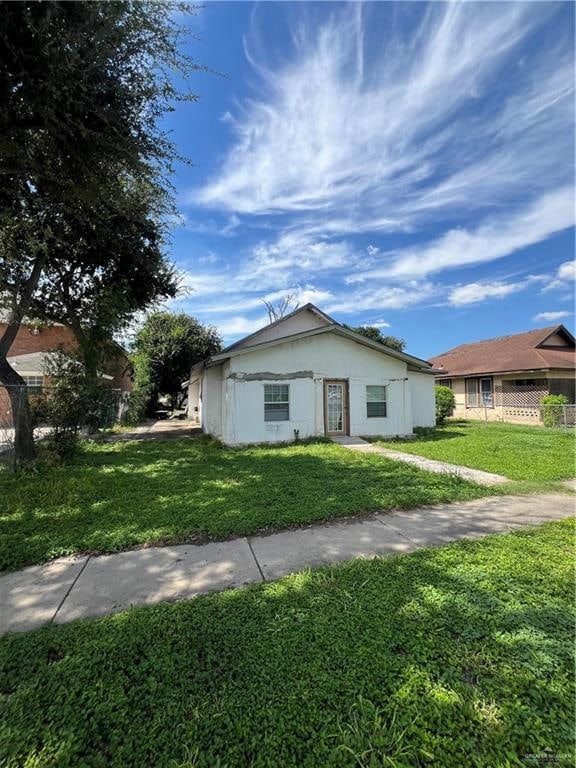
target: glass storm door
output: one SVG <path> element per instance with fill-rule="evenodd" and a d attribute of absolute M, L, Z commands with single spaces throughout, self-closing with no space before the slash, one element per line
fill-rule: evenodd
<path fill-rule="evenodd" d="M 347 389 L 345 381 L 325 381 L 325 413 L 326 435 L 340 435 L 347 434 Z"/>

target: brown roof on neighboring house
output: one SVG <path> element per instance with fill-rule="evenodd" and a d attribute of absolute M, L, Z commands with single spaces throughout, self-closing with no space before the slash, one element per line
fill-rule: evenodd
<path fill-rule="evenodd" d="M 571 333 L 562 324 L 518 334 L 461 345 L 429 359 L 434 368 L 443 370 L 442 376 L 451 377 L 504 372 L 558 369 L 574 369 L 576 365 L 575 340 Z"/>

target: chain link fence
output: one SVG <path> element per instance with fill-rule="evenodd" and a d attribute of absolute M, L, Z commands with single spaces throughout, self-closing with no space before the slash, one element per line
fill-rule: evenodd
<path fill-rule="evenodd" d="M 576 427 L 576 404 L 548 404 L 539 406 L 539 418 L 544 427 L 570 429 Z"/>
<path fill-rule="evenodd" d="M 35 441 L 48 437 L 53 430 L 53 426 L 50 422 L 49 411 L 47 405 L 51 390 L 50 386 L 0 385 L 0 462 L 8 464 L 12 463 L 13 458 L 15 434 L 15 416 L 20 408 L 24 407 L 27 395 L 31 411 Z M 98 421 L 102 427 L 110 427 L 123 422 L 129 405 L 129 393 L 118 390 L 109 390 L 101 406 L 98 416 Z"/>
<path fill-rule="evenodd" d="M 480 406 L 476 408 L 467 408 L 465 418 L 487 421 L 500 421 L 515 424 L 525 424 L 549 428 L 553 428 L 565 430 L 573 429 L 576 425 L 576 404 L 554 404 L 538 405 L 531 403 L 519 403 L 512 405 Z"/>

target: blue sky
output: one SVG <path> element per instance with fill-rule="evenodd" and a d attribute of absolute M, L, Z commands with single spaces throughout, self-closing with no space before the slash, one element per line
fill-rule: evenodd
<path fill-rule="evenodd" d="M 193 161 L 192 167 L 178 166 L 175 179 L 180 220 L 172 232 L 171 256 L 183 273 L 188 294 L 170 304 L 220 328 L 227 343 L 256 329 L 268 321 L 262 298 L 274 301 L 291 292 L 302 302 L 311 301 L 343 323 L 376 325 L 407 340 L 409 352 L 426 358 L 460 343 L 563 322 L 574 328 L 574 6 L 569 3 L 392 3 L 209 3 L 199 16 L 185 22 L 200 39 L 185 42 L 193 58 L 226 76 L 196 73 L 188 85 L 201 98 L 194 104 L 178 106 L 167 122 L 179 149 Z"/>

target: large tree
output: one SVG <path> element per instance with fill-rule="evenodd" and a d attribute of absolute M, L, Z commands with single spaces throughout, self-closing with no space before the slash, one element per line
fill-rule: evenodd
<path fill-rule="evenodd" d="M 222 347 L 222 339 L 214 326 L 205 325 L 195 318 L 184 313 L 174 313 L 167 311 L 158 311 L 150 314 L 135 336 L 132 355 L 135 371 L 135 387 L 143 389 L 145 400 L 141 406 L 153 407 L 159 395 L 170 395 L 174 401 L 182 391 L 181 385 L 189 376 L 192 365 L 218 352 Z"/>
<path fill-rule="evenodd" d="M 54 284 L 60 276 L 81 274 L 84 281 L 97 280 L 115 256 L 109 248 L 94 270 L 94 248 L 77 247 L 72 237 L 108 224 L 110 241 L 114 236 L 113 224 L 120 222 L 120 233 L 130 228 L 124 188 L 153 189 L 148 198 L 156 201 L 150 219 L 167 214 L 171 189 L 166 181 L 177 152 L 159 122 L 178 98 L 194 98 L 178 93 L 173 74 L 185 75 L 197 66 L 179 52 L 180 29 L 176 24 L 173 4 L 146 2 L 118 2 L 96 3 L 22 0 L 18 2 L 0 2 L 0 102 L 0 306 L 9 323 L 0 340 L 0 383 L 7 386 L 12 398 L 17 464 L 34 458 L 31 418 L 22 379 L 6 359 L 22 320 L 34 308 L 40 312 L 39 286 Z M 122 300 L 122 290 L 106 306 Z M 146 218 L 139 211 L 135 222 L 143 224 Z"/>

